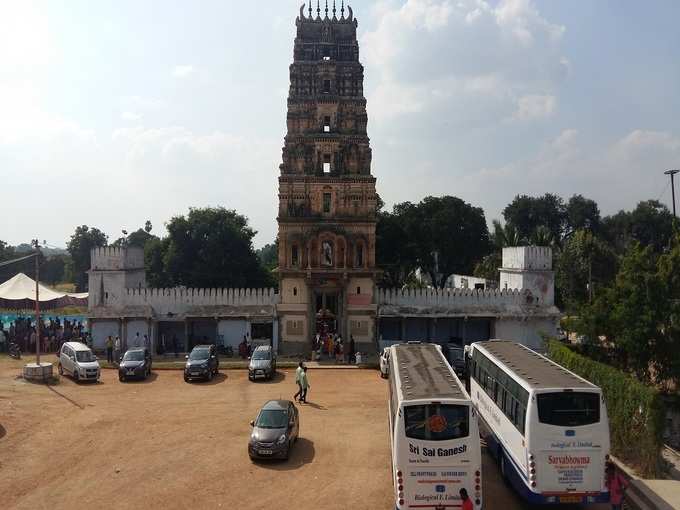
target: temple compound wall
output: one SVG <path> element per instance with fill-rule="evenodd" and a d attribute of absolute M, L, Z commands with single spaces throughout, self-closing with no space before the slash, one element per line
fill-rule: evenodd
<path fill-rule="evenodd" d="M 122 248 L 106 247 L 93 249 L 91 253 L 91 268 L 89 272 L 89 300 L 88 313 L 94 345 L 98 348 L 104 347 L 107 336 L 119 336 L 125 347 L 132 347 L 146 336 L 154 353 L 190 350 L 193 345 L 206 342 L 231 347 L 236 353 L 238 345 L 246 335 L 256 343 L 264 343 L 276 346 L 278 335 L 278 322 L 276 318 L 276 306 L 279 296 L 274 289 L 217 289 L 176 287 L 172 288 L 147 288 L 142 249 L 136 247 Z"/>
<path fill-rule="evenodd" d="M 380 347 L 394 342 L 415 340 L 430 341 L 442 344 L 450 342 L 464 344 L 494 338 L 513 340 L 539 350 L 543 349 L 543 337 L 555 335 L 560 313 L 554 304 L 554 273 L 552 269 L 552 250 L 547 247 L 528 246 L 503 248 L 499 289 L 446 288 L 442 289 L 390 289 L 377 291 L 378 319 L 378 343 Z"/>
<path fill-rule="evenodd" d="M 119 336 L 128 347 L 134 346 L 137 338 L 147 335 L 154 352 L 173 350 L 172 337 L 176 337 L 178 351 L 183 352 L 194 344 L 206 341 L 236 348 L 246 334 L 256 342 L 272 344 L 280 353 L 308 355 L 315 333 L 306 320 L 313 295 L 306 274 L 284 279 L 279 293 L 272 289 L 241 289 L 147 288 L 142 250 L 138 248 L 95 248 L 91 253 L 89 317 L 95 347 L 103 348 L 108 335 Z M 375 352 L 378 348 L 394 342 L 414 340 L 464 344 L 491 338 L 503 338 L 517 341 L 542 350 L 542 335 L 554 335 L 560 314 L 553 302 L 554 290 L 550 248 L 518 247 L 504 250 L 501 272 L 501 288 L 490 290 L 463 288 L 428 289 L 380 289 L 374 286 L 372 278 L 353 275 L 344 282 L 347 316 L 346 332 L 355 338 L 362 351 Z M 281 348 L 283 338 L 295 343 L 296 349 Z M 517 289 L 508 287 L 513 282 L 520 282 L 524 287 Z"/>

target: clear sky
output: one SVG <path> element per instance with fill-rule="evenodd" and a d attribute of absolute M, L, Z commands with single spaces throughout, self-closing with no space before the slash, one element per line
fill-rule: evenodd
<path fill-rule="evenodd" d="M 16 244 L 38 237 L 63 247 L 77 225 L 95 226 L 117 239 L 121 229 L 134 230 L 150 218 L 156 234 L 164 234 L 164 222 L 192 206 L 226 206 L 247 215 L 257 232 L 256 246 L 273 241 L 276 234 L 277 179 L 285 128 L 288 75 L 299 3 L 287 0 L 234 1 L 96 1 L 40 2 L 0 0 L 0 239 Z M 488 221 L 497 217 L 516 194 L 579 193 L 597 200 L 604 214 L 634 207 L 638 201 L 657 197 L 670 206 L 670 189 L 663 170 L 680 167 L 680 2 L 670 0 L 649 1 L 411 0 L 350 1 L 359 22 L 361 60 L 364 65 L 373 165 L 378 191 L 387 204 L 449 193 L 484 208 Z"/>

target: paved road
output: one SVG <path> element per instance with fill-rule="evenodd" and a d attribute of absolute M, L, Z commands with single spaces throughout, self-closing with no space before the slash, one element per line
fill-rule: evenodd
<path fill-rule="evenodd" d="M 484 505 L 485 510 L 532 510 L 545 509 L 574 510 L 578 509 L 597 510 L 609 510 L 611 506 L 604 504 L 590 505 L 586 506 L 580 505 L 542 506 L 530 505 L 526 503 L 517 496 L 511 488 L 506 485 L 502 479 L 499 469 L 493 457 L 483 448 L 483 483 Z"/>

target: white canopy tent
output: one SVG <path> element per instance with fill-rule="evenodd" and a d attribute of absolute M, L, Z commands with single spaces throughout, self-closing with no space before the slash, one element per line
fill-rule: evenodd
<path fill-rule="evenodd" d="M 23 273 L 19 273 L 0 285 L 0 307 L 11 308 L 30 308 L 35 305 L 36 293 L 36 281 Z M 70 305 L 83 306 L 87 306 L 88 293 L 65 293 L 57 291 L 40 284 L 39 287 L 39 299 L 41 306 L 44 304 L 51 308 Z"/>

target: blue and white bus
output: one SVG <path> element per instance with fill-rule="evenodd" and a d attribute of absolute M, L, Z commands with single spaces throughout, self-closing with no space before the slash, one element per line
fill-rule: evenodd
<path fill-rule="evenodd" d="M 442 509 L 461 508 L 460 489 L 465 488 L 476 510 L 482 509 L 481 452 L 477 414 L 463 385 L 447 362 L 440 346 L 428 343 L 410 342 L 389 347 L 389 376 L 390 382 L 389 419 L 395 503 L 396 509 Z"/>
<path fill-rule="evenodd" d="M 480 415 L 482 434 L 486 438 L 489 451 L 498 458 L 502 475 L 527 502 L 545 504 L 578 503 L 584 504 L 606 502 L 610 499 L 605 483 L 605 465 L 609 457 L 610 443 L 607 412 L 602 392 L 598 387 L 521 344 L 501 339 L 473 343 L 468 350 L 469 378 L 471 398 Z"/>

